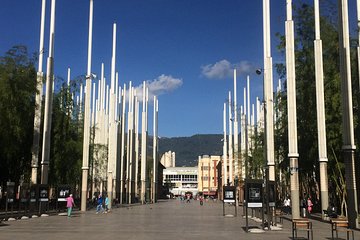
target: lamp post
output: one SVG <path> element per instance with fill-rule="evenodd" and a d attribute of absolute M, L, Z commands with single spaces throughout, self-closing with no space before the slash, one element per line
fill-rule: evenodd
<path fill-rule="evenodd" d="M 339 36 L 340 68 L 341 87 L 342 99 L 342 106 L 343 112 L 342 116 L 343 138 L 343 144 L 342 148 L 345 166 L 346 188 L 348 200 L 348 214 L 349 226 L 352 228 L 358 228 L 359 225 L 358 220 L 358 211 L 357 198 L 356 185 L 355 162 L 355 151 L 356 147 L 354 141 L 353 112 L 352 97 L 351 76 L 350 53 L 349 33 L 348 16 L 348 4 L 347 0 L 339 0 Z"/>
<path fill-rule="evenodd" d="M 87 75 L 86 76 L 86 91 L 85 104 L 84 119 L 84 123 L 83 152 L 82 175 L 81 210 L 82 211 L 86 211 L 86 203 L 88 192 L 88 186 L 89 156 L 90 134 L 90 112 L 91 90 L 91 86 L 92 76 L 91 71 L 92 41 L 92 37 L 93 15 L 93 0 L 90 0 L 89 21 L 88 49 Z"/>
<path fill-rule="evenodd" d="M 327 210 L 328 206 L 328 185 L 327 166 L 328 158 L 327 160 L 326 137 L 325 111 L 324 96 L 323 69 L 322 46 L 322 42 L 320 38 L 320 33 L 319 0 L 314 0 L 315 24 L 315 38 L 314 42 L 315 64 L 316 89 L 317 115 L 318 139 L 318 145 L 320 168 L 320 180 L 321 200 L 322 218 L 325 219 L 324 209 Z"/>
<path fill-rule="evenodd" d="M 289 159 L 290 171 L 290 185 L 291 191 L 292 213 L 292 218 L 295 219 L 300 217 L 299 207 L 299 188 L 298 165 L 298 158 L 299 158 L 297 142 L 297 130 L 296 107 L 296 92 L 295 69 L 295 64 L 294 41 L 294 23 L 292 19 L 292 0 L 287 0 L 287 19 L 285 23 L 286 47 L 286 58 L 287 80 L 287 90 L 288 102 L 287 106 L 288 110 L 288 131 L 289 151 L 288 155 Z"/>

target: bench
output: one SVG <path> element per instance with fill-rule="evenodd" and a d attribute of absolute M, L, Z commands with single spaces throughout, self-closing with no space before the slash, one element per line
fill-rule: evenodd
<path fill-rule="evenodd" d="M 298 238 L 297 237 L 297 233 L 300 229 L 301 230 L 307 231 L 307 239 L 311 239 L 313 239 L 313 235 L 312 222 L 311 222 L 306 218 L 301 218 L 299 219 L 293 219 L 292 222 L 292 239 Z M 311 238 L 310 238 L 310 234 L 311 234 Z"/>
<path fill-rule="evenodd" d="M 331 225 L 332 235 L 332 239 L 334 239 L 334 231 L 336 234 L 336 239 L 338 239 L 338 232 L 346 232 L 347 236 L 347 238 L 345 239 L 349 240 L 349 234 L 351 231 L 352 235 L 352 239 L 354 240 L 354 232 L 353 230 L 349 228 L 348 220 L 344 218 L 338 218 L 334 219 L 331 219 Z"/>

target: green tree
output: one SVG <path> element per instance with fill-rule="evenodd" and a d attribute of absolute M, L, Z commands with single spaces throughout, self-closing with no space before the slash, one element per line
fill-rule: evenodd
<path fill-rule="evenodd" d="M 318 187 L 319 175 L 316 106 L 314 44 L 314 13 L 312 5 L 302 4 L 296 8 L 294 16 L 296 41 L 295 39 L 296 85 L 298 137 L 299 161 L 301 189 L 302 193 L 311 194 L 317 200 L 319 196 L 319 191 Z M 328 3 L 324 3 L 323 8 L 333 9 L 327 15 L 321 17 L 321 37 L 323 44 L 324 80 L 325 102 L 326 126 L 328 157 L 328 169 L 337 169 L 336 156 L 339 160 L 339 165 L 343 172 L 343 161 L 341 153 L 342 143 L 342 133 L 341 94 L 339 71 L 339 55 L 338 32 L 337 26 L 335 23 L 333 13 L 334 7 Z M 275 139 L 277 151 L 284 160 L 279 166 L 285 171 L 288 167 L 287 154 L 288 150 L 282 146 L 287 146 L 287 120 L 286 97 L 286 80 L 285 83 L 285 92 L 282 92 L 280 108 L 283 114 L 280 120 L 280 128 L 277 130 Z M 354 49 L 352 49 L 352 71 L 354 82 L 358 83 L 357 75 L 357 69 Z M 333 179 L 340 176 L 333 176 L 335 172 L 329 171 L 329 189 L 337 190 Z M 276 65 L 279 76 L 286 77 L 286 70 L 284 64 Z M 280 40 L 279 50 L 284 53 L 285 41 L 284 36 L 278 35 Z M 330 196 L 331 204 L 339 204 L 340 199 L 336 200 L 334 196 Z M 353 87 L 353 96 L 357 96 L 359 92 L 357 87 Z M 359 129 L 357 117 L 355 115 L 355 128 Z M 358 106 L 358 98 L 354 98 L 354 106 Z M 356 135 L 357 143 L 359 142 L 359 134 Z M 334 155 L 328 151 L 333 148 Z"/>
<path fill-rule="evenodd" d="M 36 87 L 36 71 L 34 67 L 34 58 L 30 57 L 25 46 L 14 46 L 0 58 L 0 154 L 0 180 L 2 185 L 8 180 L 19 182 L 20 176 L 28 177 L 30 172 L 32 136 L 33 130 L 34 107 Z"/>

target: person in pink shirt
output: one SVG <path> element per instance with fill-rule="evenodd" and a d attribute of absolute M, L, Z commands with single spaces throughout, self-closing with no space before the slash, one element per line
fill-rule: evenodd
<path fill-rule="evenodd" d="M 73 196 L 74 195 L 70 194 L 69 197 L 66 198 L 67 204 L 67 216 L 70 217 L 71 217 L 72 209 L 75 206 Z"/>

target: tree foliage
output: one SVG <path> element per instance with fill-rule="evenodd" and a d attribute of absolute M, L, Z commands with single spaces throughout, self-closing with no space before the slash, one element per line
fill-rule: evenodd
<path fill-rule="evenodd" d="M 313 196 L 315 200 L 319 198 L 319 173 L 317 127 L 315 75 L 314 42 L 315 31 L 314 26 L 314 14 L 313 7 L 306 4 L 302 4 L 295 9 L 294 19 L 295 25 L 295 38 L 296 88 L 298 141 L 299 161 L 299 174 L 301 186 L 301 194 L 309 194 Z M 337 169 L 339 165 L 343 172 L 343 160 L 341 152 L 342 144 L 342 127 L 341 91 L 339 71 L 339 47 L 338 26 L 333 22 L 334 16 L 331 14 L 321 17 L 321 37 L 323 45 L 324 87 L 325 104 L 326 126 L 326 134 L 328 154 L 328 169 Z M 285 172 L 289 165 L 287 154 L 283 147 L 288 145 L 287 135 L 286 80 L 285 78 L 285 90 L 280 97 L 282 100 L 279 107 L 283 114 L 280 120 L 280 126 L 275 135 L 277 158 L 286 159 L 280 166 Z M 357 70 L 357 62 L 355 49 L 351 49 L 352 65 L 354 106 L 358 106 L 358 97 L 359 90 L 355 83 L 358 83 Z M 329 171 L 329 189 L 336 189 L 334 179 L 339 178 L 333 171 Z M 280 76 L 286 78 L 286 69 L 284 64 L 277 64 L 277 70 Z M 284 52 L 285 44 L 285 40 L 284 36 L 278 35 L 280 40 L 279 51 Z M 355 108 L 355 128 L 359 132 L 358 119 L 359 110 Z M 335 199 L 336 196 L 330 196 L 331 204 L 339 204 L 340 199 Z M 359 142 L 359 134 L 356 134 L 356 142 Z M 328 152 L 334 150 L 334 154 Z M 338 165 L 336 158 L 340 161 Z M 329 8 L 333 6 L 326 5 Z"/>
<path fill-rule="evenodd" d="M 29 176 L 30 165 L 31 161 L 31 148 L 33 128 L 34 108 L 36 85 L 36 72 L 34 66 L 34 58 L 30 57 L 25 46 L 14 46 L 0 58 L 0 180 L 2 185 L 9 180 L 19 182 L 21 176 Z"/>

